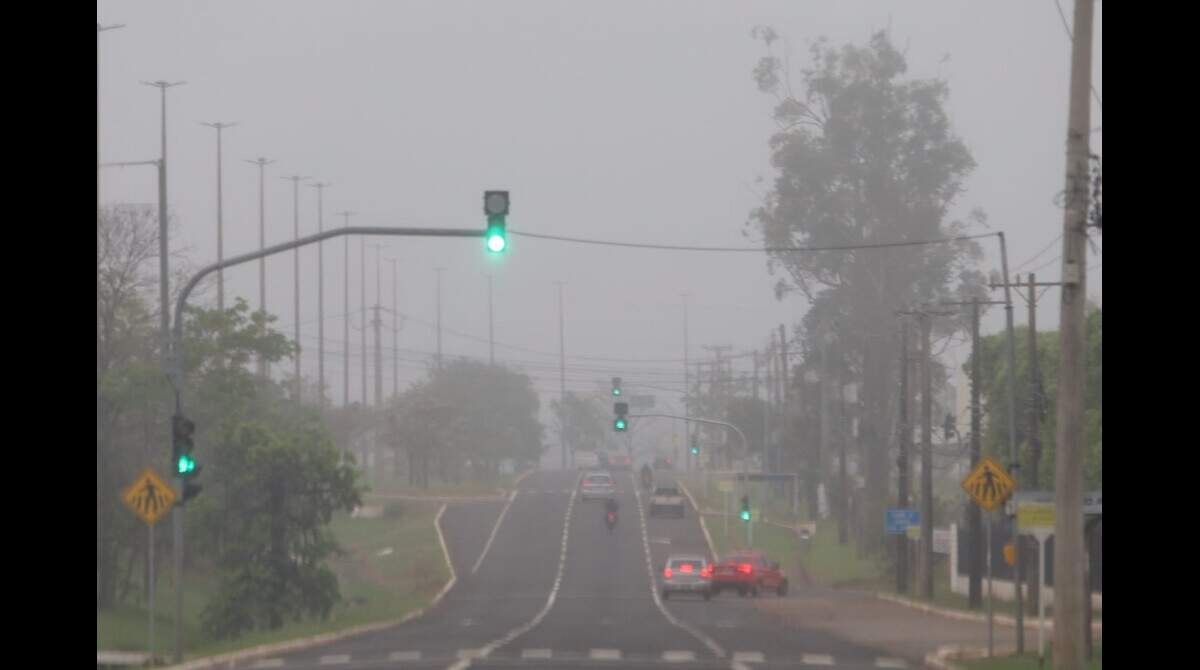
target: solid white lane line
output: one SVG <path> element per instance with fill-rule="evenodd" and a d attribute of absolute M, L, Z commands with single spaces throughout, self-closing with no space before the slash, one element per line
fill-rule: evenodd
<path fill-rule="evenodd" d="M 282 667 L 284 664 L 284 659 L 280 658 L 272 658 L 268 659 L 261 659 L 251 666 L 251 668 L 273 668 Z"/>
<path fill-rule="evenodd" d="M 882 668 L 898 668 L 903 669 L 908 667 L 907 663 L 902 659 L 891 657 L 878 657 L 875 661 L 875 666 Z"/>
<path fill-rule="evenodd" d="M 834 662 L 832 656 L 823 654 L 802 654 L 802 663 L 810 665 L 817 665 L 832 666 Z"/>
<path fill-rule="evenodd" d="M 738 652 L 734 652 L 732 657 L 735 662 L 752 663 L 765 663 L 765 658 L 763 652 L 751 651 L 740 651 Z"/>
<path fill-rule="evenodd" d="M 400 651 L 391 653 L 388 658 L 391 661 L 416 661 L 421 659 L 421 651 Z"/>
<path fill-rule="evenodd" d="M 695 655 L 693 651 L 680 650 L 678 651 L 667 651 L 663 652 L 662 657 L 663 660 L 669 662 L 676 662 L 695 661 Z"/>
<path fill-rule="evenodd" d="M 564 518 L 559 563 L 555 580 L 543 609 L 527 623 L 510 631 L 503 636 L 492 641 L 478 650 L 478 655 L 474 658 L 486 658 L 496 649 L 510 642 L 538 625 L 554 605 L 561 584 L 565 566 L 569 535 L 569 530 L 573 506 L 576 499 L 576 490 L 572 489 Z M 465 658 L 459 657 L 463 659 L 448 667 L 448 670 L 465 670 L 470 667 L 471 658 Z"/>
<path fill-rule="evenodd" d="M 338 664 L 348 663 L 350 659 L 350 654 L 339 654 L 337 655 L 328 655 L 320 657 L 319 663 L 323 665 Z"/>
<path fill-rule="evenodd" d="M 548 659 L 552 658 L 552 650 L 548 649 L 524 649 L 521 654 L 521 658 L 526 659 Z"/>
<path fill-rule="evenodd" d="M 517 490 L 513 490 L 510 495 L 508 500 L 497 519 L 489 537 L 481 553 L 471 571 L 472 576 L 476 573 L 487 554 L 501 524 L 506 514 L 516 497 L 518 492 Z"/>
<path fill-rule="evenodd" d="M 690 492 L 683 483 L 676 480 L 676 482 L 692 504 L 700 523 L 703 533 L 705 537 L 711 559 L 714 563 L 717 559 L 717 555 L 715 551 L 714 545 L 708 530 L 703 513 L 696 503 Z"/>
<path fill-rule="evenodd" d="M 445 561 L 450 573 L 450 578 L 440 591 L 432 600 L 426 610 L 430 609 L 438 603 L 453 586 L 456 582 L 456 575 L 453 563 L 450 557 L 448 550 L 440 524 L 440 521 L 448 505 L 444 503 L 439 510 L 435 518 L 435 526 L 440 544 L 443 551 Z"/>
<path fill-rule="evenodd" d="M 621 660 L 621 651 L 617 649 L 591 649 L 589 653 L 589 658 L 595 660 Z"/>
<path fill-rule="evenodd" d="M 652 599 L 659 610 L 669 622 L 687 632 L 706 646 L 718 658 L 725 658 L 726 653 L 716 642 L 702 632 L 688 624 L 676 618 L 667 610 L 660 597 L 657 586 L 651 551 L 648 538 L 644 509 L 638 488 L 633 487 L 638 508 L 641 527 L 641 533 L 649 580 L 649 588 Z"/>
<path fill-rule="evenodd" d="M 456 651 L 456 658 L 468 660 L 475 658 L 480 658 L 481 649 L 461 649 Z"/>

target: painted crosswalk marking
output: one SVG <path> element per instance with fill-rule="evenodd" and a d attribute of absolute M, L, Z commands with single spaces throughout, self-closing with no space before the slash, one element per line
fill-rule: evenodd
<path fill-rule="evenodd" d="M 695 654 L 691 651 L 681 650 L 663 651 L 662 658 L 663 660 L 669 662 L 682 662 L 695 660 Z"/>
<path fill-rule="evenodd" d="M 391 661 L 416 661 L 421 659 L 421 651 L 398 651 L 390 654 L 388 658 Z"/>
<path fill-rule="evenodd" d="M 824 654 L 802 654 L 802 663 L 810 665 L 820 665 L 829 666 L 833 665 L 833 660 L 832 656 Z"/>
<path fill-rule="evenodd" d="M 880 657 L 875 660 L 876 667 L 885 668 L 898 668 L 903 669 L 908 667 L 907 663 L 902 659 L 890 657 Z"/>
<path fill-rule="evenodd" d="M 526 659 L 548 659 L 552 658 L 552 651 L 549 649 L 542 649 L 524 649 L 521 653 L 521 658 Z"/>
<path fill-rule="evenodd" d="M 621 660 L 621 651 L 616 649 L 591 649 L 589 653 L 589 658 L 596 660 Z"/>
<path fill-rule="evenodd" d="M 765 663 L 765 658 L 763 652 L 751 651 L 735 651 L 732 656 L 732 660 L 736 662 L 751 663 Z"/>

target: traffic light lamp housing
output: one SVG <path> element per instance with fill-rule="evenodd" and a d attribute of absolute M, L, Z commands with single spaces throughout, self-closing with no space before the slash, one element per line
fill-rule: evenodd
<path fill-rule="evenodd" d="M 616 402 L 614 405 L 614 412 L 616 415 L 614 422 L 614 429 L 619 432 L 624 432 L 627 428 L 628 403 L 624 402 Z"/>
<path fill-rule="evenodd" d="M 180 415 L 174 415 L 172 419 L 173 437 L 172 443 L 173 447 L 173 465 L 176 476 L 185 477 L 196 471 L 196 464 L 193 456 L 194 444 L 193 435 L 195 428 L 194 422 Z"/>
<path fill-rule="evenodd" d="M 509 195 L 507 191 L 484 191 L 484 212 L 487 218 L 487 226 L 485 234 L 485 246 L 490 253 L 497 254 L 504 252 L 507 248 L 506 225 L 506 217 L 509 211 Z"/>
<path fill-rule="evenodd" d="M 621 389 L 621 381 L 622 381 L 620 377 L 612 377 L 612 396 L 619 396 L 622 394 Z"/>
<path fill-rule="evenodd" d="M 741 501 L 741 509 L 740 516 L 741 520 L 748 522 L 751 520 L 751 513 L 750 504 L 748 496 L 742 496 Z"/>
<path fill-rule="evenodd" d="M 700 450 L 697 437 L 693 434 L 691 438 L 690 452 L 693 456 L 697 456 L 700 454 Z"/>

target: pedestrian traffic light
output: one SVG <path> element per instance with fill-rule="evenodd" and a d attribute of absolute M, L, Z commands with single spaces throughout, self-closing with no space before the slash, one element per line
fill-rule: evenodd
<path fill-rule="evenodd" d="M 751 519 L 751 510 L 748 496 L 742 496 L 741 501 L 741 509 L 740 516 L 741 520 L 749 522 Z"/>
<path fill-rule="evenodd" d="M 484 212 L 487 217 L 487 226 L 485 236 L 485 242 L 487 250 L 494 254 L 502 253 L 507 248 L 506 233 L 506 219 L 509 209 L 509 195 L 507 191 L 484 191 Z"/>
<path fill-rule="evenodd" d="M 173 437 L 173 461 L 176 475 L 183 480 L 182 495 L 179 504 L 183 504 L 200 493 L 202 486 L 192 481 L 202 471 L 202 466 L 197 465 L 193 454 L 194 448 L 193 434 L 195 429 L 195 423 L 181 415 L 174 415 L 172 419 Z"/>
<path fill-rule="evenodd" d="M 612 396 L 620 396 L 622 392 L 621 391 L 621 381 L 622 381 L 620 377 L 612 377 Z"/>
<path fill-rule="evenodd" d="M 614 403 L 614 412 L 616 415 L 614 422 L 614 429 L 619 432 L 624 432 L 627 428 L 627 423 L 628 403 L 622 402 Z"/>

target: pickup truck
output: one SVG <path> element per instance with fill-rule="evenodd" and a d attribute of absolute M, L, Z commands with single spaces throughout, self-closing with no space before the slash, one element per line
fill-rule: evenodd
<path fill-rule="evenodd" d="M 650 499 L 649 508 L 650 517 L 654 517 L 661 510 L 673 510 L 678 517 L 682 518 L 685 513 L 685 503 L 684 498 L 678 489 L 674 486 L 658 486 L 654 490 Z"/>

